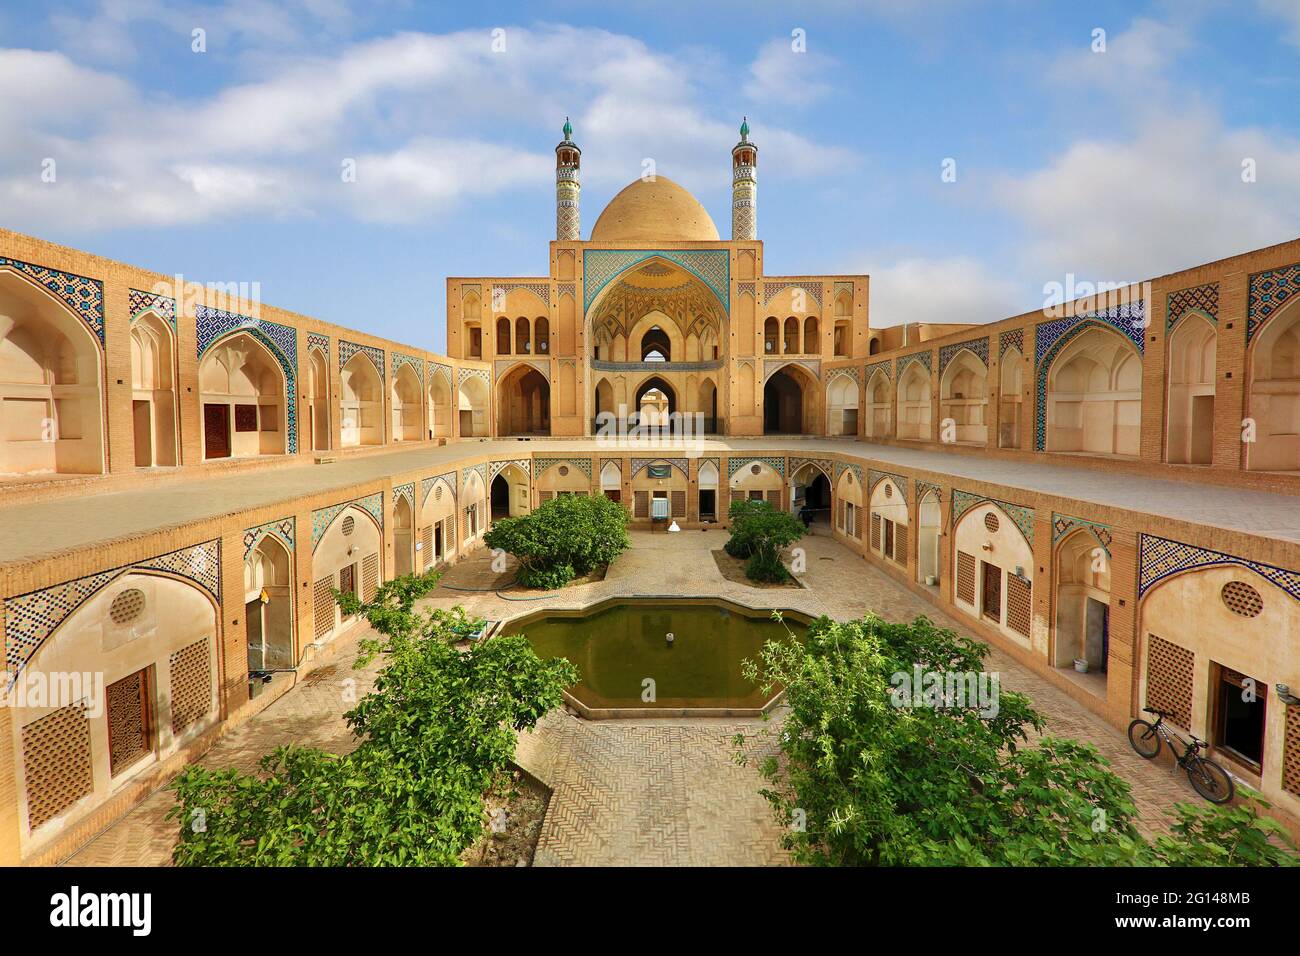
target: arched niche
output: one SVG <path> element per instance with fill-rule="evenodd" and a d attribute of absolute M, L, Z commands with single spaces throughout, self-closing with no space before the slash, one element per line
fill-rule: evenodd
<path fill-rule="evenodd" d="M 880 478 L 871 490 L 870 499 L 870 529 L 869 548 L 874 553 L 905 567 L 907 561 L 909 530 L 910 524 L 906 496 L 900 487 L 890 478 Z"/>
<path fill-rule="evenodd" d="M 931 418 L 932 414 L 930 380 L 930 373 L 919 361 L 912 361 L 900 375 L 898 389 L 897 437 L 901 439 L 926 440 L 931 439 Z"/>
<path fill-rule="evenodd" d="M 407 362 L 395 369 L 391 393 L 391 402 L 392 414 L 391 433 L 394 442 L 420 440 L 422 431 L 422 404 L 421 399 L 422 387 L 414 368 Z"/>
<path fill-rule="evenodd" d="M 942 510 L 938 492 L 934 489 L 929 489 L 922 494 L 917 504 L 917 572 L 918 582 L 929 587 L 936 588 L 940 585 L 941 573 L 941 564 Z"/>
<path fill-rule="evenodd" d="M 958 610 L 984 622 L 1024 646 L 1029 646 L 1032 612 L 1032 586 L 1034 571 L 1032 547 L 1011 515 L 997 504 L 985 501 L 973 506 L 962 515 L 953 532 L 953 604 Z"/>
<path fill-rule="evenodd" d="M 330 449 L 332 440 L 330 414 L 329 387 L 329 373 L 327 359 L 322 350 L 315 348 L 309 350 L 307 368 L 308 419 L 310 431 L 310 447 L 315 451 L 324 451 Z"/>
<path fill-rule="evenodd" d="M 13 270 L 0 267 L 0 404 L 5 424 L 0 435 L 0 477 L 54 474 L 100 474 L 106 469 L 102 404 L 102 354 L 99 339 L 64 303 Z"/>
<path fill-rule="evenodd" d="M 348 505 L 335 516 L 313 549 L 312 560 L 313 586 L 313 631 L 316 641 L 334 637 L 343 626 L 353 622 L 355 618 L 345 618 L 330 592 L 331 588 L 368 600 L 372 598 L 383 579 L 383 540 L 381 528 L 369 511 L 356 505 Z"/>
<path fill-rule="evenodd" d="M 1168 343 L 1167 460 L 1173 463 L 1211 464 L 1213 454 L 1217 329 L 1208 319 L 1194 311 L 1183 316 L 1175 326 Z"/>
<path fill-rule="evenodd" d="M 523 435 L 549 435 L 551 427 L 551 388 L 548 379 L 531 365 L 518 365 L 509 371 L 498 383 L 497 421 L 497 432 L 498 436 Z"/>
<path fill-rule="evenodd" d="M 174 466 L 178 463 L 175 384 L 175 344 L 171 326 L 153 312 L 145 312 L 133 320 L 131 328 L 132 415 L 135 461 L 136 467 Z"/>
<path fill-rule="evenodd" d="M 1056 667 L 1074 670 L 1074 660 L 1084 660 L 1088 667 L 1084 672 L 1092 677 L 1083 681 L 1097 696 L 1105 696 L 1108 664 L 1110 595 L 1110 558 L 1093 533 L 1084 527 L 1067 534 L 1056 546 L 1055 603 L 1052 662 Z"/>
<path fill-rule="evenodd" d="M 1003 352 L 1000 362 L 999 421 L 999 448 L 1019 448 L 1022 416 L 1025 360 L 1023 355 L 1018 348 L 1013 346 Z"/>
<path fill-rule="evenodd" d="M 988 436 L 986 421 L 987 395 L 987 370 L 983 362 L 970 350 L 962 349 L 948 362 L 940 381 L 941 418 L 952 422 L 953 440 L 959 443 L 986 444 Z"/>
<path fill-rule="evenodd" d="M 1254 441 L 1246 444 L 1247 467 L 1253 470 L 1300 471 L 1300 307 L 1292 303 L 1270 319 L 1256 334 L 1250 346 L 1250 380 L 1248 416 L 1254 423 Z"/>
<path fill-rule="evenodd" d="M 1141 358 L 1133 344 L 1119 332 L 1099 327 L 1092 327 L 1080 333 L 1063 348 L 1052 363 L 1047 379 L 1047 451 L 1133 457 L 1139 455 L 1142 370 Z"/>
<path fill-rule="evenodd" d="M 246 556 L 244 567 L 244 596 L 249 672 L 289 670 L 296 667 L 293 628 L 295 618 L 292 567 L 292 558 L 286 546 L 274 534 L 265 534 Z"/>
<path fill-rule="evenodd" d="M 858 417 L 859 395 L 857 382 L 848 374 L 833 375 L 827 387 L 827 435 L 852 436 L 858 433 Z"/>
<path fill-rule="evenodd" d="M 341 394 L 341 447 L 377 446 L 384 444 L 383 409 L 384 402 L 382 377 L 367 353 L 359 351 L 351 357 L 343 367 L 340 374 Z"/>
<path fill-rule="evenodd" d="M 250 333 L 237 332 L 210 346 L 203 357 L 198 370 L 202 409 L 204 459 L 208 460 L 285 454 L 287 446 L 286 421 L 286 383 L 283 370 L 268 348 Z"/>
<path fill-rule="evenodd" d="M 484 437 L 488 435 L 488 405 L 489 399 L 487 382 L 479 375 L 468 375 L 462 382 L 458 390 L 459 433 L 461 437 Z"/>
<path fill-rule="evenodd" d="M 455 552 L 457 516 L 457 504 L 455 491 L 451 483 L 444 478 L 439 478 L 429 487 L 421 506 L 420 525 L 425 531 L 424 563 L 426 567 L 447 559 Z"/>
<path fill-rule="evenodd" d="M 883 369 L 877 368 L 872 372 L 867 385 L 867 408 L 866 438 L 885 438 L 890 436 L 891 414 L 893 405 L 892 394 L 892 386 L 888 376 Z"/>

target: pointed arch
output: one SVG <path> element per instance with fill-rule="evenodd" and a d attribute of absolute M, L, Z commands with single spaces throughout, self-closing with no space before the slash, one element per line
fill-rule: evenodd
<path fill-rule="evenodd" d="M 763 390 L 763 422 L 765 434 L 821 434 L 821 384 L 807 369 L 791 361 L 781 366 L 766 377 Z"/>
<path fill-rule="evenodd" d="M 392 440 L 396 442 L 420 440 L 422 431 L 421 417 L 423 404 L 420 397 L 423 389 L 420 381 L 411 363 L 403 363 L 394 370 L 390 397 L 392 422 L 391 427 Z"/>
<path fill-rule="evenodd" d="M 846 372 L 831 373 L 827 388 L 827 434 L 841 436 L 855 436 L 858 431 L 859 390 L 857 382 L 854 377 Z"/>
<path fill-rule="evenodd" d="M 384 444 L 383 409 L 384 404 L 383 377 L 366 351 L 357 351 L 345 364 L 340 373 L 341 447 L 376 446 Z"/>
<path fill-rule="evenodd" d="M 535 366 L 520 362 L 498 380 L 496 405 L 498 421 L 496 434 L 500 436 L 519 435 L 549 435 L 551 428 L 551 384 Z"/>
<path fill-rule="evenodd" d="M 1250 377 L 1247 414 L 1256 424 L 1255 440 L 1246 444 L 1246 467 L 1252 470 L 1300 471 L 1300 303 L 1299 297 L 1270 317 L 1255 333 L 1248 348 L 1248 366 Z"/>
<path fill-rule="evenodd" d="M 1142 358 L 1131 340 L 1112 327 L 1091 323 L 1067 342 L 1050 362 L 1046 374 L 1046 450 L 1111 456 L 1134 457 L 1139 454 L 1142 372 Z"/>
<path fill-rule="evenodd" d="M 307 370 L 308 374 L 307 390 L 308 404 L 309 439 L 310 447 L 315 451 L 325 451 L 332 447 L 329 366 L 325 353 L 320 348 L 311 348 L 308 352 Z"/>
<path fill-rule="evenodd" d="M 1003 352 L 1000 360 L 999 415 L 999 448 L 1019 448 L 1022 416 L 1025 368 L 1025 358 L 1019 348 L 1011 345 Z"/>
<path fill-rule="evenodd" d="M 877 367 L 869 377 L 866 390 L 868 409 L 866 428 L 866 438 L 886 438 L 891 436 L 893 401 L 892 381 L 882 367 Z"/>
<path fill-rule="evenodd" d="M 901 439 L 929 441 L 932 433 L 931 372 L 921 361 L 911 361 L 898 377 L 897 395 L 896 436 Z"/>
<path fill-rule="evenodd" d="M 948 361 L 940 380 L 940 406 L 941 418 L 951 420 L 954 431 L 953 440 L 960 443 L 986 444 L 988 439 L 986 420 L 987 396 L 987 368 L 979 356 L 969 348 L 962 348 Z"/>
<path fill-rule="evenodd" d="M 249 331 L 235 331 L 207 347 L 199 366 L 200 398 L 203 410 L 203 444 L 205 460 L 285 454 L 287 449 L 286 418 L 288 383 L 279 361 L 263 342 Z"/>
<path fill-rule="evenodd" d="M 1055 584 L 1051 662 L 1055 667 L 1074 669 L 1075 660 L 1085 660 L 1088 674 L 1105 674 L 1108 668 L 1109 618 L 1111 581 L 1109 556 L 1089 527 L 1079 527 L 1067 533 L 1055 546 L 1053 579 Z M 1095 679 L 1091 689 L 1105 695 L 1104 677 L 1097 688 Z"/>
<path fill-rule="evenodd" d="M 1168 341 L 1167 405 L 1166 414 L 1166 455 L 1169 463 L 1210 464 L 1213 456 L 1216 354 L 1217 348 L 1217 327 L 1201 313 L 1188 311 L 1175 324 Z"/>
<path fill-rule="evenodd" d="M 171 324 L 151 309 L 137 315 L 131 323 L 131 373 L 134 450 L 136 467 L 175 466 L 178 462 L 178 430 L 176 410 L 175 381 L 176 355 L 175 338 Z"/>
<path fill-rule="evenodd" d="M 0 266 L 0 403 L 4 406 L 5 427 L 0 439 L 0 474 L 103 474 L 106 466 L 105 426 L 103 410 L 103 355 L 101 342 L 82 318 L 74 313 L 64 301 L 10 266 Z"/>
<path fill-rule="evenodd" d="M 292 553 L 275 534 L 264 534 L 246 555 L 244 565 L 244 596 L 249 672 L 293 669 L 297 662 L 294 644 L 294 582 Z"/>

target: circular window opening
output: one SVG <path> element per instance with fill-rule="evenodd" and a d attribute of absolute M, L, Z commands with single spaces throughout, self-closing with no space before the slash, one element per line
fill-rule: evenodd
<path fill-rule="evenodd" d="M 350 536 L 353 534 L 355 527 L 355 521 L 353 517 L 349 515 L 344 518 L 341 528 L 342 532 L 345 536 Z"/>
<path fill-rule="evenodd" d="M 1000 524 L 998 517 L 992 512 L 988 512 L 984 517 L 984 524 L 987 531 L 991 533 L 995 533 L 999 530 Z"/>
<path fill-rule="evenodd" d="M 1243 617 L 1252 618 L 1256 617 L 1262 612 L 1263 604 L 1262 597 L 1255 588 L 1243 582 L 1233 581 L 1224 585 L 1221 592 L 1221 598 L 1230 611 Z"/>
<path fill-rule="evenodd" d="M 753 464 L 750 468 L 751 474 L 755 475 L 759 475 L 761 472 L 761 466 L 758 464 Z"/>
<path fill-rule="evenodd" d="M 561 465 L 558 470 L 558 474 L 562 477 L 566 477 L 569 473 L 569 467 Z"/>
<path fill-rule="evenodd" d="M 111 603 L 109 613 L 111 621 L 116 625 L 120 626 L 128 624 L 139 618 L 145 607 L 145 595 L 143 591 L 137 588 L 128 588 L 117 595 Z"/>

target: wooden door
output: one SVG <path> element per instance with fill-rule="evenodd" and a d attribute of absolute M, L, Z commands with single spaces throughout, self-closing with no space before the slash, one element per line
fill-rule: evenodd
<path fill-rule="evenodd" d="M 982 612 L 983 616 L 997 622 L 1001 621 L 1002 597 L 1001 591 L 1002 569 L 998 566 L 983 562 L 983 590 Z"/>
<path fill-rule="evenodd" d="M 209 459 L 229 457 L 231 449 L 229 428 L 230 422 L 229 406 L 222 404 L 210 404 L 204 404 L 204 423 L 205 457 Z"/>
<path fill-rule="evenodd" d="M 106 689 L 109 747 L 110 773 L 115 775 L 134 764 L 152 750 L 152 731 L 148 692 L 148 669 L 145 668 L 109 685 Z"/>

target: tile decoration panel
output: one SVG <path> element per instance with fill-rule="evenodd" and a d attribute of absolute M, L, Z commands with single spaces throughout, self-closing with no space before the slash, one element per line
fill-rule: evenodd
<path fill-rule="evenodd" d="M 486 494 L 488 486 L 488 463 L 481 463 L 476 465 L 462 468 L 460 472 L 461 487 L 468 489 L 469 485 L 469 480 L 471 476 L 477 474 L 482 482 Z"/>
<path fill-rule="evenodd" d="M 571 281 L 557 283 L 557 296 L 562 297 L 566 296 L 576 299 L 576 283 Z"/>
<path fill-rule="evenodd" d="M 504 311 L 504 297 L 516 289 L 521 289 L 531 292 L 539 297 L 549 310 L 551 304 L 550 297 L 550 283 L 545 282 L 521 282 L 493 284 L 491 288 L 492 300 L 492 308 L 494 312 Z"/>
<path fill-rule="evenodd" d="M 858 465 L 854 463 L 837 462 L 835 464 L 835 482 L 837 485 L 842 475 L 847 471 L 852 472 L 860 486 L 866 489 L 866 482 L 862 468 Z"/>
<path fill-rule="evenodd" d="M 436 483 L 441 481 L 448 485 L 454 500 L 457 496 L 458 484 L 458 474 L 454 471 L 421 479 L 421 507 L 426 502 Z"/>
<path fill-rule="evenodd" d="M 820 283 L 800 281 L 788 281 L 784 282 L 764 283 L 764 292 L 763 305 L 765 306 L 773 300 L 779 294 L 789 288 L 798 288 L 802 290 L 811 298 L 815 300 L 820 311 L 822 304 L 822 288 Z"/>
<path fill-rule="evenodd" d="M 833 481 L 835 474 L 833 460 L 805 457 L 789 457 L 789 466 L 791 477 L 795 476 L 804 465 L 810 465 L 820 471 L 829 481 Z"/>
<path fill-rule="evenodd" d="M 1036 451 L 1045 451 L 1047 426 L 1047 402 L 1046 398 L 1048 374 L 1055 359 L 1074 338 L 1091 329 L 1117 330 L 1136 345 L 1139 355 L 1143 355 L 1146 321 L 1145 299 L 1082 316 L 1067 317 L 1036 325 L 1035 337 L 1036 366 L 1035 381 L 1035 447 Z"/>
<path fill-rule="evenodd" d="M 888 359 L 867 364 L 864 369 L 864 379 L 869 383 L 872 377 L 877 369 L 882 370 L 886 377 L 892 381 L 893 377 L 893 360 Z"/>
<path fill-rule="evenodd" d="M 283 371 L 286 382 L 286 433 L 288 454 L 295 454 L 298 449 L 297 400 L 296 378 L 298 363 L 296 330 L 282 324 L 232 313 L 198 304 L 195 309 L 197 334 L 196 351 L 200 359 L 210 347 L 226 336 L 238 332 L 246 333 L 267 347 Z"/>
<path fill-rule="evenodd" d="M 855 366 L 838 368 L 828 371 L 826 381 L 827 385 L 837 377 L 842 376 L 846 376 L 852 379 L 855 384 L 861 385 L 861 381 L 859 368 Z"/>
<path fill-rule="evenodd" d="M 685 458 L 641 458 L 633 457 L 631 461 L 631 477 L 633 478 L 652 463 L 663 462 L 679 470 L 689 481 L 689 460 Z"/>
<path fill-rule="evenodd" d="M 786 358 L 764 358 L 764 382 L 770 379 L 775 373 L 788 366 L 793 365 L 800 366 L 810 373 L 814 379 L 820 380 L 820 360 L 811 358 Z"/>
<path fill-rule="evenodd" d="M 742 456 L 740 457 L 731 457 L 728 462 L 728 480 L 734 477 L 741 468 L 756 462 L 765 464 L 776 470 L 784 479 L 785 473 L 785 456 Z"/>
<path fill-rule="evenodd" d="M 906 369 L 912 364 L 917 363 L 923 364 L 927 372 L 932 372 L 931 361 L 931 352 L 927 350 L 910 354 L 902 357 L 897 360 L 897 366 L 896 373 L 900 380 Z"/>
<path fill-rule="evenodd" d="M 460 368 L 457 381 L 457 387 L 463 386 L 466 381 L 471 378 L 479 378 L 490 387 L 491 385 L 491 374 L 487 369 L 464 368 Z"/>
<path fill-rule="evenodd" d="M 888 478 L 898 487 L 905 499 L 908 494 L 908 478 L 897 474 L 873 469 L 869 469 L 868 474 L 867 492 L 872 492 L 880 480 Z"/>
<path fill-rule="evenodd" d="M 584 312 L 588 311 L 600 292 L 621 273 L 632 266 L 652 258 L 662 258 L 684 268 L 705 283 L 716 296 L 725 311 L 729 312 L 730 269 L 729 252 L 725 250 L 583 250 L 584 289 Z"/>
<path fill-rule="evenodd" d="M 1077 528 L 1087 528 L 1107 554 L 1110 558 L 1113 536 L 1110 526 L 1105 524 L 1058 513 L 1052 513 L 1053 543 L 1055 545 Z"/>
<path fill-rule="evenodd" d="M 306 336 L 307 348 L 309 352 L 314 349 L 320 351 L 328 362 L 330 354 L 330 340 L 328 336 L 312 332 L 308 332 Z"/>
<path fill-rule="evenodd" d="M 1252 275 L 1249 281 L 1246 340 L 1248 344 L 1261 326 L 1289 301 L 1300 292 L 1300 263 L 1286 267 Z"/>
<path fill-rule="evenodd" d="M 0 268 L 10 268 L 49 291 L 68 305 L 96 336 L 102 348 L 105 338 L 104 295 L 101 281 L 5 257 L 0 255 Z"/>
<path fill-rule="evenodd" d="M 489 469 L 489 480 L 493 480 L 507 467 L 513 465 L 517 467 L 531 478 L 531 459 L 527 458 L 504 460 L 491 461 Z"/>
<path fill-rule="evenodd" d="M 416 509 L 415 494 L 415 482 L 411 482 L 393 486 L 392 490 L 394 503 L 396 505 L 397 500 L 404 498 L 407 502 L 413 513 Z"/>
<path fill-rule="evenodd" d="M 132 320 L 136 319 L 143 313 L 151 310 L 170 325 L 174 334 L 177 330 L 177 324 L 176 303 L 175 299 L 164 295 L 133 289 L 128 289 L 128 310 Z"/>
<path fill-rule="evenodd" d="M 939 375 L 942 376 L 951 360 L 963 349 L 971 352 L 979 358 L 987 370 L 989 362 L 989 337 L 960 343 L 954 343 L 941 347 L 939 353 Z"/>
<path fill-rule="evenodd" d="M 937 502 L 942 503 L 943 499 L 943 489 L 940 485 L 928 482 L 916 480 L 916 493 L 918 502 L 922 501 L 929 493 L 933 492 Z"/>
<path fill-rule="evenodd" d="M 998 354 L 1000 362 L 1003 354 L 1010 348 L 1015 348 L 1024 356 L 1024 328 L 1017 328 L 1000 333 L 999 338 Z"/>
<path fill-rule="evenodd" d="M 963 515 L 972 508 L 983 503 L 991 503 L 996 505 L 1013 520 L 1022 533 L 1032 549 L 1034 541 L 1034 509 L 988 497 L 954 489 L 952 493 L 951 526 L 955 529 Z"/>
<path fill-rule="evenodd" d="M 392 365 L 394 376 L 403 366 L 408 366 L 413 369 L 422 386 L 425 381 L 425 361 L 421 359 L 410 356 L 400 353 L 394 352 L 392 355 Z"/>
<path fill-rule="evenodd" d="M 383 503 L 383 492 L 376 492 L 372 495 L 335 504 L 312 512 L 312 545 L 314 551 L 326 532 L 338 515 L 352 505 L 368 513 L 381 531 L 384 526 Z"/>
<path fill-rule="evenodd" d="M 450 366 L 439 363 L 428 362 L 429 380 L 431 384 L 434 376 L 441 376 L 446 382 L 449 388 L 453 385 L 452 370 Z"/>
<path fill-rule="evenodd" d="M 374 365 L 381 380 L 386 380 L 385 361 L 385 354 L 383 350 L 375 347 L 363 345 L 340 339 L 338 343 L 339 359 L 339 367 L 341 371 L 357 353 L 362 353 L 368 356 Z"/>
<path fill-rule="evenodd" d="M 273 536 L 286 546 L 292 556 L 294 548 L 295 528 L 296 519 L 291 516 L 280 519 L 276 519 L 255 527 L 246 529 L 243 536 L 244 556 L 245 561 L 253 549 L 267 536 Z"/>
<path fill-rule="evenodd" d="M 1162 580 L 1184 571 L 1220 565 L 1237 565 L 1250 569 L 1282 590 L 1294 600 L 1300 601 L 1300 572 L 1284 569 L 1217 551 L 1145 534 L 1139 534 L 1139 598 Z"/>
<path fill-rule="evenodd" d="M 748 295 L 752 297 L 756 296 L 756 283 L 752 281 L 741 281 L 736 283 L 736 290 L 738 295 Z"/>
<path fill-rule="evenodd" d="M 577 468 L 585 474 L 590 481 L 592 477 L 592 462 L 590 458 L 568 457 L 538 457 L 534 459 L 536 468 L 535 475 L 539 477 L 549 468 L 558 464 L 568 464 Z"/>
<path fill-rule="evenodd" d="M 20 671 L 60 625 L 86 601 L 119 577 L 135 571 L 157 571 L 188 580 L 202 588 L 221 605 L 221 551 L 219 538 L 206 542 L 4 600 L 5 640 L 5 664 L 12 684 Z"/>
<path fill-rule="evenodd" d="M 1179 319 L 1189 312 L 1196 311 L 1205 315 L 1217 324 L 1219 308 L 1220 287 L 1218 281 L 1169 293 L 1166 300 L 1166 331 L 1172 329 Z"/>

